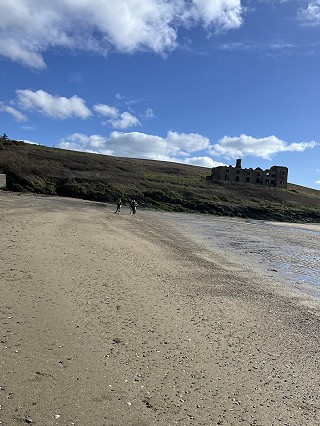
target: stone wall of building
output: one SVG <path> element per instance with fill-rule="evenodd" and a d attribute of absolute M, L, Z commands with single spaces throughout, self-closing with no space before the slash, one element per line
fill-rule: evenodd
<path fill-rule="evenodd" d="M 259 167 L 255 169 L 250 168 L 244 170 L 241 166 L 241 159 L 238 159 L 235 167 L 231 166 L 220 166 L 213 168 L 210 176 L 207 176 L 207 180 L 226 182 L 261 185 L 272 187 L 287 188 L 288 168 L 281 166 L 273 166 L 269 169 L 263 170 Z"/>
<path fill-rule="evenodd" d="M 4 174 L 0 174 L 0 188 L 5 188 L 6 186 L 6 175 Z"/>

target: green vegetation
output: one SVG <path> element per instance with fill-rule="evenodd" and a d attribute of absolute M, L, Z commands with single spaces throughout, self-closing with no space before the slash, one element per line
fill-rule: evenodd
<path fill-rule="evenodd" d="M 103 202 L 115 203 L 120 196 L 127 203 L 133 196 L 137 200 L 140 206 L 175 211 L 198 212 L 210 214 L 283 221 L 305 221 L 320 222 L 320 191 L 289 184 L 287 190 L 250 185 L 232 184 L 220 184 L 206 181 L 205 177 L 210 174 L 210 169 L 199 167 L 159 161 L 123 158 L 56 149 L 9 140 L 0 136 L 0 171 L 7 174 L 7 189 L 13 191 L 27 191 L 41 194 L 65 196 Z"/>

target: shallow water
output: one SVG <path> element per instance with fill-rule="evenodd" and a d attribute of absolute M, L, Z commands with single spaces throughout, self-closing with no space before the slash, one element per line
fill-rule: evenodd
<path fill-rule="evenodd" d="M 304 293 L 320 297 L 320 227 L 316 225 L 310 225 L 286 224 L 230 218 L 219 218 L 212 216 L 177 213 L 163 213 L 167 220 L 180 225 L 190 234 L 210 248 L 216 248 L 236 256 L 241 256 L 241 261 L 257 265 L 273 276 Z"/>

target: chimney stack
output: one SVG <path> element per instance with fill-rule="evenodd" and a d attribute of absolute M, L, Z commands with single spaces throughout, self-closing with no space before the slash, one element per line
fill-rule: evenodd
<path fill-rule="evenodd" d="M 237 159 L 236 162 L 236 168 L 240 168 L 241 170 L 241 159 Z"/>

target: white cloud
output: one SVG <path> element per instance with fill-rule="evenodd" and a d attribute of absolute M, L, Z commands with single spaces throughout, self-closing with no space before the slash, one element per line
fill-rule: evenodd
<path fill-rule="evenodd" d="M 110 123 L 113 128 L 118 129 L 124 129 L 142 124 L 140 122 L 134 115 L 129 112 L 124 112 L 120 114 L 119 110 L 115 107 L 110 106 L 105 104 L 97 104 L 92 108 L 101 115 L 107 117 L 112 117 L 106 122 L 101 123 L 104 124 Z"/>
<path fill-rule="evenodd" d="M 19 40 L 18 36 L 13 34 L 12 36 L 2 34 L 1 25 L 1 16 L 0 18 L 0 56 L 6 57 L 15 62 L 19 62 L 26 66 L 36 69 L 42 69 L 46 68 L 46 65 L 41 54 L 39 54 L 36 48 L 31 46 L 29 48 L 24 46 L 24 42 Z M 0 1 L 0 14 L 1 12 L 2 3 Z"/>
<path fill-rule="evenodd" d="M 150 119 L 155 117 L 154 112 L 152 108 L 148 107 L 142 115 L 145 118 Z"/>
<path fill-rule="evenodd" d="M 276 154 L 280 152 L 301 152 L 309 148 L 313 148 L 319 144 L 315 142 L 305 142 L 289 144 L 273 136 L 258 139 L 245 135 L 233 138 L 226 136 L 220 140 L 218 144 L 210 145 L 209 139 L 199 134 L 186 134 L 169 131 L 165 137 L 136 132 L 128 132 L 112 131 L 108 137 L 97 135 L 88 136 L 81 133 L 75 133 L 61 140 L 59 144 L 61 148 L 123 157 L 151 159 L 165 161 L 170 161 L 210 168 L 226 164 L 215 160 L 214 157 L 223 157 L 228 159 L 241 158 L 249 155 L 269 160 Z"/>
<path fill-rule="evenodd" d="M 203 21 L 206 27 L 215 26 L 217 31 L 220 30 L 226 30 L 234 28 L 238 28 L 242 23 L 242 19 L 241 16 L 242 12 L 241 1 L 235 0 L 193 0 L 193 6 L 191 10 L 193 15 L 193 19 L 197 20 L 199 19 Z"/>
<path fill-rule="evenodd" d="M 34 130 L 34 127 L 32 126 L 22 126 L 22 129 L 25 130 L 30 131 Z"/>
<path fill-rule="evenodd" d="M 26 110 L 35 110 L 48 117 L 61 119 L 76 118 L 86 119 L 92 115 L 91 111 L 87 108 L 83 99 L 75 95 L 70 98 L 54 96 L 42 90 L 34 91 L 28 89 L 26 90 L 17 90 L 16 93 L 20 107 Z"/>
<path fill-rule="evenodd" d="M 204 137 L 201 135 L 192 133 L 188 134 L 180 133 L 181 134 L 171 131 L 169 131 L 167 135 L 167 142 L 170 147 L 175 151 L 175 155 L 186 155 L 191 152 L 201 151 L 209 147 L 209 139 Z"/>
<path fill-rule="evenodd" d="M 199 151 L 208 145 L 208 139 L 196 134 L 179 134 L 175 132 L 168 132 L 167 137 L 163 138 L 159 136 L 151 135 L 138 132 L 123 133 L 125 132 L 113 131 L 108 138 L 96 134 L 89 136 L 78 133 L 73 134 L 61 140 L 59 145 L 61 148 L 112 155 L 123 157 L 140 158 L 168 161 L 184 162 L 189 164 L 196 164 L 200 162 L 199 157 L 194 159 L 194 163 L 188 157 L 191 153 Z"/>
<path fill-rule="evenodd" d="M 109 117 L 118 117 L 119 113 L 119 111 L 117 108 L 109 106 L 105 104 L 97 104 L 95 105 L 94 105 L 93 109 L 101 115 Z"/>
<path fill-rule="evenodd" d="M 312 45 L 302 44 L 302 45 L 295 43 L 290 43 L 284 40 L 278 39 L 274 39 L 273 41 L 263 42 L 265 43 L 254 41 L 239 42 L 223 43 L 219 44 L 218 48 L 225 51 L 236 52 L 242 51 L 247 52 L 260 53 L 272 58 L 286 55 L 290 55 L 295 52 L 299 52 L 304 54 L 308 54 L 308 51 L 306 51 L 306 47 L 312 47 Z"/>
<path fill-rule="evenodd" d="M 89 136 L 79 133 L 75 133 L 70 135 L 66 138 L 61 140 L 58 145 L 60 148 L 73 150 L 87 152 L 97 153 L 101 153 L 107 155 L 113 155 L 113 151 L 107 147 L 107 138 L 100 135 L 93 135 Z"/>
<path fill-rule="evenodd" d="M 222 43 L 217 47 L 222 50 L 233 51 L 250 51 L 257 50 L 257 46 L 256 45 L 252 43 L 234 42 L 231 42 L 227 43 Z"/>
<path fill-rule="evenodd" d="M 99 135 L 94 135 L 88 136 L 84 134 L 78 133 L 73 134 L 61 140 L 59 145 L 61 148 L 112 155 L 127 157 L 166 159 L 168 158 L 163 154 L 165 151 L 165 140 L 160 137 L 136 132 L 126 133 L 115 131 L 110 134 L 109 138 Z"/>
<path fill-rule="evenodd" d="M 319 184 L 320 184 L 320 180 L 318 180 L 314 183 Z"/>
<path fill-rule="evenodd" d="M 301 152 L 309 148 L 313 148 L 319 144 L 313 141 L 309 142 L 292 143 L 290 144 L 280 139 L 275 136 L 271 136 L 263 138 L 256 138 L 242 134 L 238 137 L 234 137 L 226 136 L 219 140 L 217 144 L 211 146 L 209 152 L 215 156 L 220 156 L 228 158 L 238 158 L 248 156 L 254 156 L 269 160 L 277 153 L 289 151 L 294 152 Z"/>
<path fill-rule="evenodd" d="M 35 69 L 43 69 L 46 65 L 42 55 L 47 49 L 54 47 L 62 47 L 77 50 L 86 50 L 105 55 L 111 49 L 123 52 L 133 52 L 141 50 L 150 50 L 160 54 L 174 49 L 177 45 L 178 28 L 202 25 L 208 32 L 237 28 L 242 24 L 242 11 L 241 0 L 91 0 L 13 0 L 0 2 L 0 49 L 1 55 Z"/>
<path fill-rule="evenodd" d="M 183 163 L 193 165 L 209 168 L 211 168 L 225 165 L 225 163 L 215 161 L 211 158 L 207 156 L 202 156 L 198 157 L 192 157 L 184 160 Z"/>
<path fill-rule="evenodd" d="M 36 145 L 41 145 L 37 142 L 36 142 L 28 140 L 23 140 L 24 144 L 25 143 Z"/>
<path fill-rule="evenodd" d="M 300 8 L 298 12 L 298 20 L 300 21 L 301 25 L 308 26 L 315 26 L 320 24 L 320 1 L 318 0 L 313 0 L 308 2 L 308 4 L 306 8 Z"/>
<path fill-rule="evenodd" d="M 20 122 L 24 122 L 28 120 L 27 116 L 22 113 L 16 109 L 10 106 L 7 106 L 0 102 L 0 111 L 6 112 L 7 113 L 11 115 L 16 121 Z"/>
<path fill-rule="evenodd" d="M 113 119 L 109 120 L 113 128 L 120 129 L 127 129 L 125 128 L 136 126 L 141 124 L 137 117 L 128 112 L 123 112 L 118 119 Z"/>
<path fill-rule="evenodd" d="M 118 93 L 115 95 L 116 99 L 121 100 L 125 99 L 125 97 Z"/>

